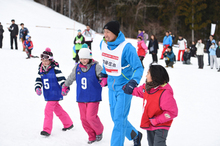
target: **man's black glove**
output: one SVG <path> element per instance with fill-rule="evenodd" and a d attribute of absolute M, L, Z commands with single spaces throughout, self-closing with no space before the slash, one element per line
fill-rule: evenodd
<path fill-rule="evenodd" d="M 124 90 L 124 93 L 128 94 L 132 94 L 133 91 L 136 86 L 137 88 L 137 84 L 138 85 L 136 81 L 132 79 L 133 80 L 131 80 L 125 85 L 124 85 L 122 89 Z"/>

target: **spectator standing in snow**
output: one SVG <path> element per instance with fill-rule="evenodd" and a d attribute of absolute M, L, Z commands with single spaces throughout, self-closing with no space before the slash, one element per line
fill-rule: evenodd
<path fill-rule="evenodd" d="M 137 38 L 140 37 L 141 37 L 143 40 L 144 36 L 142 29 L 139 29 L 138 32 Z"/>
<path fill-rule="evenodd" d="M 35 89 L 36 93 L 40 96 L 42 92 L 41 88 L 43 88 L 43 94 L 46 101 L 47 101 L 44 113 L 45 115 L 43 127 L 43 132 L 42 130 L 40 134 L 44 136 L 50 136 L 52 130 L 53 120 L 53 112 L 58 116 L 62 123 L 64 127 L 62 130 L 65 131 L 70 129 L 73 128 L 73 123 L 71 119 L 67 113 L 63 109 L 59 103 L 60 100 L 63 100 L 63 96 L 61 94 L 62 85 L 64 84 L 65 80 L 66 80 L 61 71 L 59 68 L 59 64 L 53 59 L 53 53 L 52 53 L 50 48 L 46 48 L 44 52 L 41 55 L 41 62 L 39 66 L 38 75 L 35 82 Z"/>
<path fill-rule="evenodd" d="M 78 104 L 80 112 L 80 118 L 84 129 L 87 133 L 89 137 L 88 144 L 90 144 L 96 141 L 100 141 L 102 138 L 103 128 L 104 128 L 98 116 L 98 112 L 99 104 L 102 99 L 101 95 L 102 91 L 102 88 L 99 83 L 99 79 L 101 79 L 101 74 L 102 68 L 96 60 L 95 62 L 92 58 L 92 54 L 91 50 L 87 47 L 88 48 L 82 48 L 79 50 L 79 54 L 80 62 L 73 68 L 72 72 L 67 79 L 64 84 L 62 88 L 62 94 L 66 96 L 69 86 L 75 81 L 76 81 L 77 87 L 77 95 L 76 97 Z"/>
<path fill-rule="evenodd" d="M 146 82 L 142 85 L 133 89 L 132 95 L 143 98 L 143 113 L 142 115 L 140 127 L 145 130 L 147 130 L 147 135 L 148 145 L 151 146 L 166 146 L 166 139 L 170 128 L 174 118 L 177 117 L 178 113 L 178 108 L 175 99 L 174 100 L 173 90 L 169 83 L 169 76 L 165 68 L 162 66 L 158 64 L 152 63 L 154 64 L 150 64 L 150 66 L 146 76 Z"/>
<path fill-rule="evenodd" d="M 218 64 L 216 54 L 217 45 L 215 41 L 216 40 L 212 40 L 211 44 L 212 42 L 212 44 L 209 49 L 210 59 L 210 65 L 212 70 L 214 65 L 215 64 L 217 70 L 218 68 Z"/>
<path fill-rule="evenodd" d="M 143 63 L 143 59 L 144 59 L 147 52 L 147 48 L 148 49 L 145 43 L 144 44 L 144 39 L 143 41 L 141 37 L 138 37 L 137 41 L 138 40 L 137 44 L 138 43 L 137 47 L 138 45 L 138 48 L 137 53 L 141 62 L 143 67 L 144 67 Z"/>
<path fill-rule="evenodd" d="M 91 51 L 92 49 L 92 44 L 91 44 L 93 41 L 94 35 L 92 30 L 91 30 L 89 25 L 87 25 L 86 28 L 82 33 L 83 37 L 84 35 L 85 41 L 85 42 L 88 46 Z"/>
<path fill-rule="evenodd" d="M 163 49 L 160 59 L 163 59 L 163 55 L 166 50 L 167 50 L 168 46 L 172 46 L 172 38 L 169 34 L 169 31 L 167 31 L 165 36 L 163 40 Z"/>
<path fill-rule="evenodd" d="M 1 21 L 0 23 L 0 50 L 2 48 L 3 36 L 4 30 L 2 24 L 1 26 Z"/>
<path fill-rule="evenodd" d="M 177 43 L 179 47 L 178 56 L 177 62 L 178 61 L 180 61 L 180 58 L 183 62 L 183 56 L 184 52 L 187 47 L 187 42 L 185 38 L 184 38 L 180 35 Z M 182 52 L 182 56 L 181 54 Z"/>
<path fill-rule="evenodd" d="M 125 40 L 125 36 L 120 30 L 120 25 L 118 21 L 109 21 L 104 27 L 104 38 L 101 42 L 100 45 L 103 62 L 102 78 L 107 78 L 107 83 L 109 91 L 108 90 L 109 96 L 110 110 L 112 119 L 114 123 L 114 127 L 112 132 L 111 141 L 111 146 L 124 146 L 124 142 L 125 136 L 129 140 L 133 140 L 135 146 L 141 146 L 142 133 L 136 130 L 133 126 L 128 120 L 128 116 L 131 104 L 132 94 L 133 89 L 137 86 L 141 79 L 143 72 L 143 68 L 136 52 L 136 49 L 129 43 Z"/>
<path fill-rule="evenodd" d="M 191 52 L 189 48 L 187 47 L 183 55 L 183 64 L 191 64 L 190 60 L 191 56 Z"/>
<path fill-rule="evenodd" d="M 12 23 L 10 27 L 8 29 L 10 32 L 10 37 L 11 45 L 11 49 L 13 49 L 13 39 L 15 42 L 15 49 L 18 50 L 17 43 L 17 38 L 19 30 L 18 26 L 19 25 L 15 24 L 15 20 L 13 18 L 11 21 Z"/>
<path fill-rule="evenodd" d="M 75 50 L 75 52 L 73 52 L 73 58 L 77 64 L 79 62 L 79 58 L 78 53 L 80 49 L 81 49 L 83 44 L 85 43 L 85 39 L 81 33 L 81 31 L 79 28 L 78 33 L 74 40 Z"/>
<path fill-rule="evenodd" d="M 165 62 L 166 63 L 166 67 L 172 67 L 173 69 L 175 55 L 174 54 L 171 46 L 169 46 L 167 50 L 164 54 Z"/>
<path fill-rule="evenodd" d="M 218 43 L 218 46 L 216 50 L 217 60 L 219 67 L 218 72 L 220 72 L 220 40 Z"/>
<path fill-rule="evenodd" d="M 145 31 L 144 29 L 143 32 L 143 39 L 146 45 L 148 39 L 148 35 Z"/>
<path fill-rule="evenodd" d="M 169 34 L 172 38 L 172 43 L 173 43 L 175 39 L 175 34 L 174 36 L 170 30 L 169 33 Z"/>
<path fill-rule="evenodd" d="M 156 63 L 158 62 L 157 53 L 159 48 L 157 39 L 156 39 L 155 35 L 151 35 L 151 37 L 148 45 L 149 53 L 153 55 L 152 56 L 153 62 L 157 62 Z"/>
<path fill-rule="evenodd" d="M 199 69 L 203 69 L 204 63 L 203 57 L 204 55 L 204 50 L 205 46 L 202 42 L 202 39 L 199 39 L 196 45 L 197 50 L 196 54 L 198 59 L 198 63 Z"/>
<path fill-rule="evenodd" d="M 211 35 L 209 36 L 209 40 L 207 40 L 205 52 L 206 53 L 208 54 L 208 66 L 210 66 L 210 54 L 209 49 L 212 44 L 211 42 L 212 42 L 213 39 L 214 41 L 213 37 L 215 36 Z"/>
<path fill-rule="evenodd" d="M 193 40 L 191 47 L 190 46 L 191 54 L 192 57 L 196 57 L 196 53 L 197 49 L 195 45 L 195 42 Z"/>
<path fill-rule="evenodd" d="M 23 43 L 26 39 L 26 35 L 30 32 L 29 31 L 26 27 L 25 28 L 23 23 L 22 22 L 20 25 L 21 27 L 19 35 L 19 39 L 20 39 L 22 43 L 23 45 Z M 23 51 L 25 51 L 25 47 L 23 47 Z"/>

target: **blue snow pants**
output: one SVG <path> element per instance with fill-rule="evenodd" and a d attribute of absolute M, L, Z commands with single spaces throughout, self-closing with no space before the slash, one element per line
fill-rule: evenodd
<path fill-rule="evenodd" d="M 123 146 L 124 144 L 125 137 L 126 135 L 127 139 L 131 140 L 135 137 L 137 136 L 138 132 L 131 124 L 127 119 L 127 117 L 129 113 L 131 103 L 132 95 L 125 94 L 123 91 L 124 90 L 118 91 L 109 90 L 109 99 L 111 116 L 114 123 L 114 127 L 112 132 L 111 141 L 111 146 Z"/>

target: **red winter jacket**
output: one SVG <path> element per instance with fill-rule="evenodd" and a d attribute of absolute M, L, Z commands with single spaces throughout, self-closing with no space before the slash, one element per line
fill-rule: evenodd
<path fill-rule="evenodd" d="M 28 41 L 26 39 L 23 43 L 23 46 L 25 49 L 27 45 L 28 49 L 33 49 L 33 45 L 32 41 Z"/>
<path fill-rule="evenodd" d="M 148 49 L 144 41 L 145 40 L 142 40 L 138 42 L 138 51 L 137 52 L 138 56 L 145 56 L 145 54 L 146 54 Z"/>
<path fill-rule="evenodd" d="M 142 117 L 141 124 L 141 128 L 148 130 L 152 130 L 163 129 L 169 130 L 170 127 L 173 119 L 177 116 L 178 112 L 178 110 L 176 102 L 173 96 L 173 91 L 170 85 L 168 84 L 161 85 L 155 88 L 153 88 L 148 92 L 146 92 L 145 88 L 145 84 L 142 84 L 144 85 L 134 88 L 132 95 L 137 96 L 143 98 L 143 105 L 144 111 Z M 149 120 L 151 118 L 155 118 L 158 124 L 154 126 L 151 124 Z"/>

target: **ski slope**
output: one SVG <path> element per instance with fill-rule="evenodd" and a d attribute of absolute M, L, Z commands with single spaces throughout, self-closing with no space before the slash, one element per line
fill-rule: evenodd
<path fill-rule="evenodd" d="M 47 138 L 41 136 L 39 131 L 42 131 L 43 126 L 45 102 L 43 96 L 37 96 L 34 90 L 35 80 L 40 59 L 37 58 L 26 60 L 26 53 L 22 52 L 21 42 L 18 43 L 18 50 L 10 50 L 10 34 L 7 29 L 10 25 L 11 19 L 15 19 L 16 24 L 24 23 L 30 32 L 34 46 L 33 55 L 39 55 L 44 51 L 46 47 L 50 47 L 54 55 L 55 60 L 59 62 L 61 70 L 66 77 L 70 74 L 75 63 L 72 59 L 72 53 L 73 41 L 78 29 L 85 29 L 85 26 L 57 13 L 50 9 L 31 0 L 0 0 L 0 20 L 5 30 L 3 43 L 3 47 L 0 51 L 0 68 L 1 66 L 0 85 L 1 97 L 0 106 L 0 146 L 87 146 L 88 137 L 81 124 L 78 106 L 76 102 L 76 83 L 72 84 L 70 93 L 60 103 L 70 116 L 74 123 L 74 128 L 65 132 L 62 131 L 62 124 L 58 118 L 54 115 L 52 135 Z M 178 117 L 174 119 L 172 126 L 168 134 L 167 143 L 168 146 L 220 146 L 220 123 L 219 125 L 220 118 L 219 114 L 220 97 L 219 93 L 220 85 L 220 75 L 215 69 L 211 70 L 207 65 L 207 53 L 204 59 L 205 65 L 203 70 L 198 70 L 197 58 L 192 58 L 192 65 L 184 65 L 180 62 L 175 63 L 174 68 L 167 68 L 170 78 L 170 83 L 173 88 L 179 111 Z M 113 124 L 110 115 L 108 99 L 108 92 L 107 88 L 103 88 L 102 96 L 103 100 L 100 104 L 99 111 L 99 115 L 104 127 L 103 140 L 92 144 L 99 146 L 109 146 Z M 146 131 L 139 128 L 142 112 L 142 100 L 137 97 L 133 97 L 130 113 L 128 117 L 130 121 L 137 129 L 143 133 L 142 146 L 148 146 Z M 96 33 L 92 46 L 94 59 L 101 62 L 99 44 L 103 36 Z M 153 58 L 148 53 L 144 61 L 145 68 L 144 75 L 140 84 L 144 83 L 149 64 Z M 125 139 L 125 146 L 132 146 L 133 142 Z M 136 47 L 137 40 L 132 39 L 127 39 Z M 159 64 L 165 65 L 164 60 L 159 60 Z M 158 57 L 158 59 L 162 50 L 161 44 Z M 176 56 L 179 49 L 174 48 Z"/>

